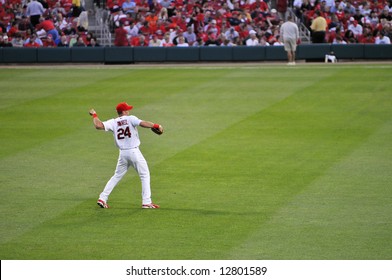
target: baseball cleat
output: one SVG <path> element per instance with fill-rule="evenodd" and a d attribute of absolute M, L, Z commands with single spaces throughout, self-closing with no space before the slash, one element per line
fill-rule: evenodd
<path fill-rule="evenodd" d="M 160 206 L 152 203 L 148 204 L 143 204 L 142 207 L 143 209 L 156 208 L 160 208 Z"/>
<path fill-rule="evenodd" d="M 102 208 L 110 208 L 108 204 L 104 201 L 100 199 L 97 201 L 97 204 Z"/>

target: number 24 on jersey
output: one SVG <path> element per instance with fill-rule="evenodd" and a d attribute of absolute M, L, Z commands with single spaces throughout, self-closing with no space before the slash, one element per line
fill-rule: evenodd
<path fill-rule="evenodd" d="M 127 137 L 131 138 L 131 134 L 129 126 L 128 125 L 125 129 L 123 128 L 119 128 L 117 131 L 117 139 L 122 140 L 123 138 L 124 140 L 126 136 Z"/>

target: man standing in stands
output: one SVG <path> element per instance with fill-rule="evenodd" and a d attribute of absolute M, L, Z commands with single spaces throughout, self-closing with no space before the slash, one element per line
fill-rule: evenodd
<path fill-rule="evenodd" d="M 43 29 L 48 34 L 46 35 L 51 35 L 53 39 L 53 41 L 57 41 L 59 37 L 59 34 L 53 22 L 54 21 L 48 20 L 50 19 L 45 19 L 42 17 L 41 17 L 37 26 L 36 24 L 36 29 L 39 30 Z"/>
<path fill-rule="evenodd" d="M 118 20 L 119 26 L 115 31 L 115 36 L 114 45 L 118 47 L 129 46 L 129 43 L 127 37 L 127 31 L 124 29 L 123 24 L 120 20 L 119 22 Z"/>
<path fill-rule="evenodd" d="M 322 16 L 320 11 L 318 10 L 315 12 L 316 16 L 316 17 L 313 21 L 310 27 L 312 31 L 312 42 L 315 43 L 324 43 L 325 41 L 326 30 L 328 25 L 326 19 Z"/>
<path fill-rule="evenodd" d="M 35 27 L 39 23 L 41 15 L 44 13 L 45 9 L 44 9 L 42 4 L 36 0 L 32 0 L 27 6 L 26 15 L 31 18 L 30 19 L 31 24 Z"/>

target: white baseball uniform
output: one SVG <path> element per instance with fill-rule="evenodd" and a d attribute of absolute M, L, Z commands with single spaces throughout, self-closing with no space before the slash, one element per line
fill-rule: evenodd
<path fill-rule="evenodd" d="M 105 130 L 112 132 L 117 146 L 119 149 L 119 156 L 118 161 L 114 175 L 109 180 L 99 198 L 104 201 L 107 202 L 109 196 L 115 187 L 126 173 L 129 167 L 133 167 L 139 175 L 142 186 L 142 204 L 148 204 L 152 203 L 151 199 L 150 178 L 150 172 L 146 160 L 139 149 L 140 141 L 137 128 L 140 124 L 142 120 L 141 120 L 136 117 L 131 115 L 132 116 L 123 116 L 103 122 Z"/>

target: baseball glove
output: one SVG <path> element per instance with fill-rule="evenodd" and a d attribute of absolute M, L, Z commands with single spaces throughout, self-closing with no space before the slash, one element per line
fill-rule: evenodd
<path fill-rule="evenodd" d="M 164 134 L 163 133 L 163 127 L 160 125 L 156 126 L 155 126 L 151 128 L 152 131 L 158 135 Z"/>

